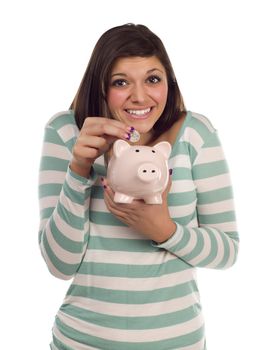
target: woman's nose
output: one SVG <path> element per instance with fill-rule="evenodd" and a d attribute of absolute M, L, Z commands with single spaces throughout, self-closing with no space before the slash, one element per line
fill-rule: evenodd
<path fill-rule="evenodd" d="M 145 101 L 146 97 L 146 92 L 143 86 L 139 85 L 134 85 L 131 91 L 131 101 L 134 102 L 139 103 L 143 103 Z"/>

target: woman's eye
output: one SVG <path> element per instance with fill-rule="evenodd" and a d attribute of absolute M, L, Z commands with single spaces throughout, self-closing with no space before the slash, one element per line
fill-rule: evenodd
<path fill-rule="evenodd" d="M 149 78 L 147 80 L 151 83 L 155 84 L 161 81 L 161 78 L 157 76 L 154 75 L 154 76 L 147 77 Z"/>
<path fill-rule="evenodd" d="M 126 80 L 122 79 L 118 79 L 114 81 L 113 81 L 111 85 L 116 87 L 120 87 L 128 85 L 127 84 Z"/>

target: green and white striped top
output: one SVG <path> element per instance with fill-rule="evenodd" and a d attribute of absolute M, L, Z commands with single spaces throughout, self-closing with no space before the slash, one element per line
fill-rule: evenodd
<path fill-rule="evenodd" d="M 216 131 L 206 117 L 189 111 L 177 136 L 169 161 L 169 167 L 173 169 L 172 185 L 168 198 L 170 215 L 177 224 L 177 231 L 168 241 L 160 245 L 155 244 L 121 222 L 108 211 L 105 205 L 100 178 L 106 175 L 103 156 L 97 159 L 89 180 L 72 172 L 68 166 L 72 155 L 72 148 L 79 133 L 72 110 L 56 114 L 46 125 L 40 169 L 39 191 L 41 219 L 39 241 L 42 254 L 50 272 L 59 279 L 74 279 L 55 318 L 51 349 L 89 350 L 94 349 L 117 350 L 165 350 L 169 349 L 206 350 L 203 319 L 196 279 L 196 267 L 224 269 L 234 265 L 238 251 L 238 235 L 236 228 L 231 184 L 226 162 Z"/>

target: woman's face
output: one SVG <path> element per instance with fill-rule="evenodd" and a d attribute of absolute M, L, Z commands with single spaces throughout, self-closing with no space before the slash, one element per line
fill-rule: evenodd
<path fill-rule="evenodd" d="M 107 103 L 113 118 L 126 123 L 127 125 L 132 126 L 140 132 L 143 142 L 149 141 L 151 135 L 152 129 L 154 125 L 160 117 L 166 105 L 168 90 L 167 76 L 164 67 L 156 56 L 149 57 L 133 57 L 121 58 L 116 61 L 111 72 L 111 79 L 108 90 L 107 97 Z"/>

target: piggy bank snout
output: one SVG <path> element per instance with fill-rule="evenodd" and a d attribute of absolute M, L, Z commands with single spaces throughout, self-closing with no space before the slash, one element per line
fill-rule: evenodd
<path fill-rule="evenodd" d="M 145 182 L 150 182 L 160 178 L 160 170 L 155 164 L 151 163 L 144 163 L 138 168 L 138 172 L 137 174 L 140 180 L 144 181 Z"/>

